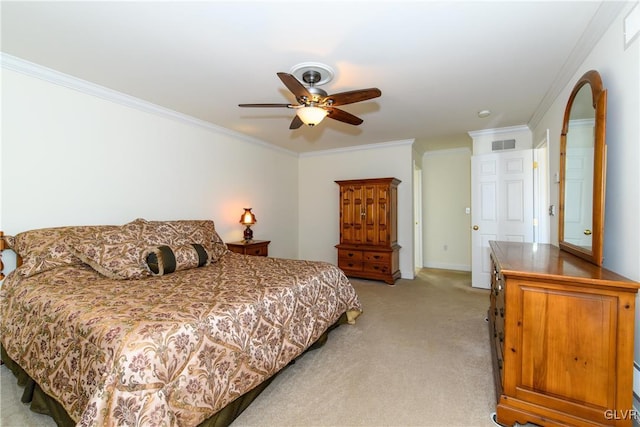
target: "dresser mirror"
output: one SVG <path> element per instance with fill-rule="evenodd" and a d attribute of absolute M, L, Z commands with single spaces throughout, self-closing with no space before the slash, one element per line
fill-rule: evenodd
<path fill-rule="evenodd" d="M 569 98 L 565 111 L 561 136 L 560 157 L 559 220 L 559 245 L 561 249 L 601 266 L 603 257 L 606 157 L 606 91 L 603 87 L 601 77 L 597 71 L 591 70 L 584 74 L 575 85 Z"/>

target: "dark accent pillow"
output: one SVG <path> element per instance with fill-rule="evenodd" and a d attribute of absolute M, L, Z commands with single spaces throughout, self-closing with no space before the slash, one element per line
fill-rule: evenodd
<path fill-rule="evenodd" d="M 195 243 L 194 244 L 172 247 L 164 245 L 153 248 L 146 258 L 147 264 L 152 274 L 159 276 L 172 273 L 176 271 L 201 267 L 207 265 L 210 259 L 208 254 L 203 245 Z"/>
<path fill-rule="evenodd" d="M 215 262 L 221 257 L 227 253 L 228 249 L 216 231 L 214 222 L 211 220 L 183 220 L 161 221 L 149 221 L 142 219 L 137 220 L 144 228 L 143 239 L 147 246 L 152 247 L 165 245 L 173 248 L 194 243 L 199 243 L 206 249 L 211 258 L 211 262 Z"/>

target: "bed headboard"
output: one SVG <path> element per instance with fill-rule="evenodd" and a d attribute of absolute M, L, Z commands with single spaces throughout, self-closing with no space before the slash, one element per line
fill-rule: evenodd
<path fill-rule="evenodd" d="M 4 239 L 4 234 L 1 230 L 0 233 L 0 280 L 4 279 L 4 277 L 5 277 L 3 273 L 4 269 L 4 265 L 2 261 L 2 251 L 3 251 L 7 248 L 6 243 Z"/>
<path fill-rule="evenodd" d="M 11 249 L 7 241 L 3 231 L 0 231 L 0 280 L 3 280 L 5 276 L 4 273 L 4 264 L 2 260 L 2 252 L 5 250 L 9 250 Z M 22 264 L 22 258 L 16 253 L 16 268 Z"/>

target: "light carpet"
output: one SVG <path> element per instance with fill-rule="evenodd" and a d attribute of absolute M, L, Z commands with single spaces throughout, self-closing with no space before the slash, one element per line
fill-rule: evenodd
<path fill-rule="evenodd" d="M 495 411 L 495 398 L 486 315 L 489 303 L 489 291 L 471 288 L 470 273 L 423 268 L 414 280 L 401 279 L 393 286 L 374 281 L 351 279 L 363 303 L 364 312 L 353 325 L 343 325 L 331 332 L 326 345 L 305 355 L 281 373 L 271 384 L 234 423 L 232 427 L 327 426 L 417 426 L 495 427 L 490 415 Z M 21 427 L 56 426 L 50 418 L 33 413 L 19 401 L 22 391 L 6 367 L 1 366 L 1 380 L 0 425 Z"/>

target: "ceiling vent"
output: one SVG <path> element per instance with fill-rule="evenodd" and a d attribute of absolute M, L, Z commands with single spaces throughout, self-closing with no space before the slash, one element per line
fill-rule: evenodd
<path fill-rule="evenodd" d="M 506 140 L 502 140 L 492 141 L 492 151 L 497 151 L 511 149 L 515 149 L 515 145 L 516 141 L 515 139 L 510 139 Z"/>

